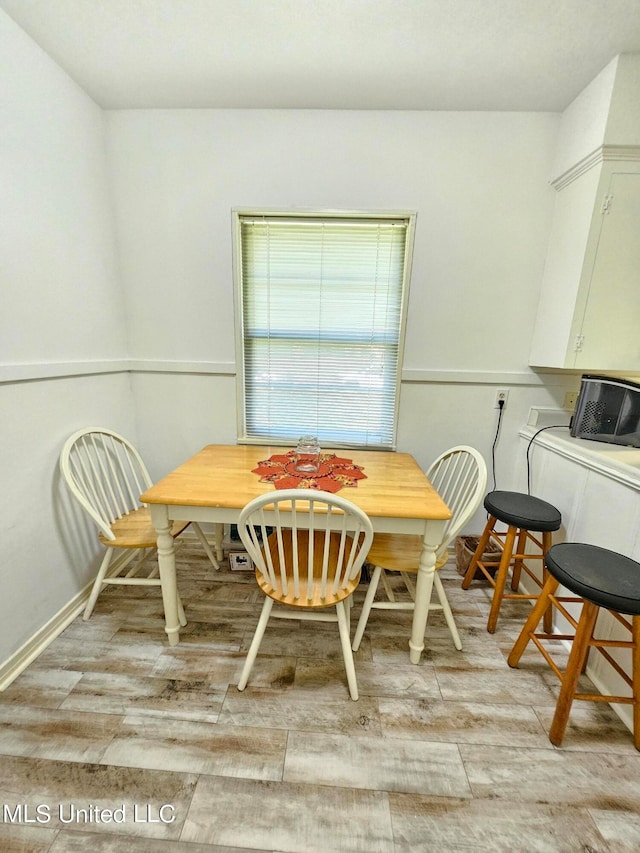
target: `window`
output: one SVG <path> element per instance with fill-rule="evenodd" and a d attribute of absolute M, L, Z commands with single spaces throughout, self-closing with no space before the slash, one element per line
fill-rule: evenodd
<path fill-rule="evenodd" d="M 326 214 L 285 215 L 235 212 L 235 260 L 237 284 L 237 348 L 239 407 L 239 441 L 292 443 L 302 434 L 316 434 L 322 445 L 394 448 L 404 327 L 414 223 L 414 215 Z"/>

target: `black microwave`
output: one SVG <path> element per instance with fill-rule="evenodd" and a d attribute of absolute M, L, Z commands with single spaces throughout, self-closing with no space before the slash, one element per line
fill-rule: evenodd
<path fill-rule="evenodd" d="M 640 384 L 626 380 L 596 375 L 585 374 L 582 378 L 581 386 L 574 415 L 571 422 L 571 435 L 578 438 L 629 446 L 640 447 Z"/>

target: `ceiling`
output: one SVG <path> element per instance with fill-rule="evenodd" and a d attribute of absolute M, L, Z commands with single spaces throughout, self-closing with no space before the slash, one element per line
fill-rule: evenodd
<path fill-rule="evenodd" d="M 620 52 L 640 52 L 640 0 L 0 0 L 0 6 L 103 108 L 259 108 L 560 111 Z"/>

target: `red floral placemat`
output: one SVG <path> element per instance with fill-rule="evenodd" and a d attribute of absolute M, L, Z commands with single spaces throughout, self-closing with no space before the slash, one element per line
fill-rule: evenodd
<path fill-rule="evenodd" d="M 271 482 L 278 490 L 295 488 L 314 489 L 335 493 L 344 487 L 356 487 L 359 480 L 367 478 L 361 466 L 354 465 L 352 460 L 339 457 L 331 453 L 321 453 L 318 472 L 314 474 L 297 471 L 295 467 L 295 450 L 288 453 L 272 455 L 269 459 L 259 462 L 257 467 L 251 472 L 259 475 L 261 482 Z"/>

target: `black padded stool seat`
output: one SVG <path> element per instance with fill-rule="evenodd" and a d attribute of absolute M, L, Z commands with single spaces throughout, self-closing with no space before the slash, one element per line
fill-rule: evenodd
<path fill-rule="evenodd" d="M 640 563 L 618 553 L 593 545 L 574 543 L 563 543 L 552 547 L 548 553 L 546 562 L 548 571 L 558 580 L 560 584 L 579 596 L 605 608 L 629 615 L 640 615 Z"/>
<path fill-rule="evenodd" d="M 551 532 L 559 529 L 562 520 L 560 511 L 551 504 L 541 499 L 522 493 L 507 491 L 492 491 L 485 497 L 484 506 L 488 513 L 504 523 L 536 532 Z"/>
<path fill-rule="evenodd" d="M 573 700 L 577 699 L 633 705 L 634 746 L 640 751 L 640 563 L 613 551 L 593 545 L 578 543 L 563 543 L 551 547 L 546 555 L 547 581 L 508 658 L 509 666 L 516 667 L 529 641 L 533 641 L 562 683 L 556 709 L 549 733 L 550 741 L 558 747 L 562 742 Z M 620 696 L 577 692 L 578 682 L 585 669 L 590 650 L 600 653 L 629 687 L 631 695 Z M 594 637 L 599 611 L 602 607 L 630 633 L 630 640 L 599 638 Z M 536 633 L 542 616 L 554 607 L 560 612 L 575 631 L 574 636 L 549 632 Z M 544 641 L 572 640 L 571 650 L 565 671 L 561 672 L 544 643 Z M 631 649 L 631 674 L 624 671 L 618 662 L 606 651 L 607 647 Z M 569 601 L 583 604 L 578 621 L 567 607 Z M 573 598 L 555 593 L 560 587 L 574 594 Z"/>
<path fill-rule="evenodd" d="M 489 517 L 473 557 L 462 582 L 462 588 L 468 589 L 473 579 L 478 576 L 487 580 L 494 590 L 486 628 L 491 634 L 495 631 L 503 599 L 521 599 L 538 600 L 539 592 L 531 594 L 520 591 L 520 581 L 523 570 L 538 590 L 542 589 L 546 576 L 543 560 L 552 543 L 551 534 L 560 528 L 562 520 L 561 512 L 553 505 L 539 498 L 520 492 L 494 490 L 485 496 L 484 505 Z M 528 564 L 531 560 L 542 561 L 543 569 L 536 574 Z M 509 570 L 511 570 L 511 593 L 504 593 Z M 497 545 L 498 556 L 493 556 L 486 548 Z M 551 610 L 545 620 L 545 627 L 550 630 Z M 496 529 L 498 525 L 507 525 L 507 532 L 500 532 Z M 529 545 L 535 547 L 533 553 Z"/>

